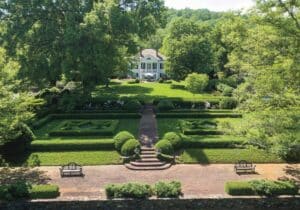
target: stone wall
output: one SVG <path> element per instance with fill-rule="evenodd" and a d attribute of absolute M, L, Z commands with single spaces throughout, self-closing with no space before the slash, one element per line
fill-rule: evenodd
<path fill-rule="evenodd" d="M 3 210 L 42 210 L 69 210 L 73 209 L 84 210 L 91 210 L 95 209 L 102 210 L 236 210 L 300 210 L 300 197 L 287 197 L 285 198 L 237 198 L 203 199 L 185 199 L 163 200 L 126 200 L 80 201 L 46 201 L 20 202 L 0 203 L 0 209 Z"/>

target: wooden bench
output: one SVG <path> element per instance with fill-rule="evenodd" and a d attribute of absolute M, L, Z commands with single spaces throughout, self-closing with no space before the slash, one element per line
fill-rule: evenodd
<path fill-rule="evenodd" d="M 247 173 L 254 173 L 255 171 L 255 165 L 244 160 L 241 160 L 235 164 L 234 168 L 236 173 L 242 173 L 240 172 L 244 173 L 242 172 Z"/>
<path fill-rule="evenodd" d="M 83 176 L 82 170 L 82 166 L 79 165 L 75 163 L 68 163 L 67 165 L 63 165 L 60 169 L 60 171 L 61 177 L 66 176 Z"/>

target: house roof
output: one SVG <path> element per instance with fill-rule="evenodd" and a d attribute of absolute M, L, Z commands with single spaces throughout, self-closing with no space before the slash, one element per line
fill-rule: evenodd
<path fill-rule="evenodd" d="M 158 50 L 152 49 L 145 49 L 140 52 L 140 57 L 145 57 L 149 56 L 162 60 L 166 60 L 166 57 L 157 51 Z"/>

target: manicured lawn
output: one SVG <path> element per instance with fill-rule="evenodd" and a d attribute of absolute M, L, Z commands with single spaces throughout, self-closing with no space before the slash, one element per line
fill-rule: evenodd
<path fill-rule="evenodd" d="M 215 96 L 209 93 L 199 94 L 194 95 L 183 87 L 184 83 L 182 82 L 177 82 L 173 81 L 172 84 L 168 84 L 155 82 L 142 83 L 134 84 L 129 84 L 124 81 L 114 80 L 109 88 L 102 86 L 98 86 L 92 94 L 94 98 L 111 98 L 109 99 L 124 97 L 128 97 L 137 98 L 142 100 L 149 99 L 149 100 L 157 98 L 176 98 L 188 101 L 197 100 L 195 101 L 204 100 L 217 100 L 221 98 L 221 96 Z"/>
<path fill-rule="evenodd" d="M 66 152 L 59 152 L 55 151 L 57 152 L 34 152 L 29 155 L 26 161 L 30 164 L 28 165 L 32 164 L 32 157 L 36 154 L 41 162 L 40 162 L 42 166 L 53 166 L 66 164 L 70 162 L 75 162 L 82 165 L 100 165 L 117 164 L 121 164 L 120 155 L 115 151 L 88 151 Z"/>
<path fill-rule="evenodd" d="M 50 140 L 36 140 L 31 142 L 30 150 L 33 151 L 64 151 L 71 151 L 92 150 L 110 150 L 114 149 L 114 140 L 112 139 L 71 139 L 65 140 L 67 139 L 60 140 L 56 139 L 52 139 Z"/>
<path fill-rule="evenodd" d="M 278 163 L 285 162 L 274 154 L 266 153 L 265 151 L 256 149 L 186 149 L 180 157 L 180 161 L 183 163 L 198 163 L 202 164 L 223 163 L 234 163 L 240 160 L 245 160 L 250 162 L 259 163 Z"/>

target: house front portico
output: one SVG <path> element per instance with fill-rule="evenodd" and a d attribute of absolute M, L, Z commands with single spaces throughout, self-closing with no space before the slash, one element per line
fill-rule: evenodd
<path fill-rule="evenodd" d="M 136 58 L 136 63 L 131 71 L 132 71 L 134 77 L 139 79 L 142 80 L 157 80 L 164 76 L 165 75 L 164 66 L 165 57 L 162 55 L 157 51 L 153 49 L 145 49 L 140 52 L 140 53 Z"/>

